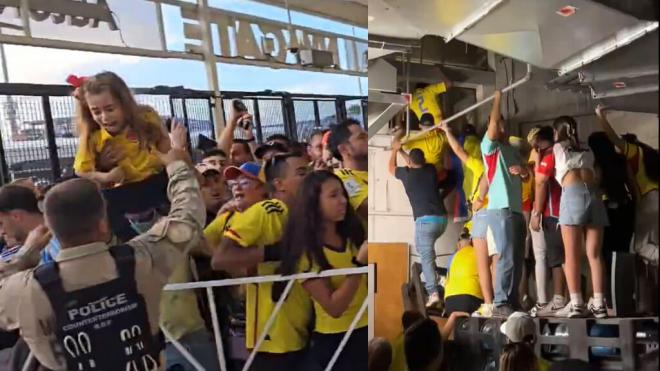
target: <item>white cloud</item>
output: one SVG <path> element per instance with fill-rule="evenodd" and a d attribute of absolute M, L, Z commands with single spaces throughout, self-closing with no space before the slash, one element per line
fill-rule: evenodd
<path fill-rule="evenodd" d="M 10 82 L 18 82 L 48 84 L 64 84 L 66 78 L 69 74 L 82 75 L 90 75 L 118 64 L 135 64 L 141 61 L 141 57 L 126 56 L 111 54 L 95 53 L 67 50 L 8 45 L 5 46 Z"/>

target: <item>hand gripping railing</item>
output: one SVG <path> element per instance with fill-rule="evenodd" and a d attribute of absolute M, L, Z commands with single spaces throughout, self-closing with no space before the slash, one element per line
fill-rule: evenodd
<path fill-rule="evenodd" d="M 170 291 L 205 288 L 209 302 L 216 344 L 216 349 L 221 370 L 226 371 L 227 369 L 219 323 L 212 287 L 230 286 L 251 283 L 260 283 L 284 281 L 288 281 L 286 288 L 278 301 L 242 370 L 248 371 L 258 351 L 274 322 L 287 296 L 296 280 L 358 274 L 368 274 L 370 267 L 354 268 L 336 269 L 323 271 L 319 273 L 304 273 L 286 276 L 274 275 L 229 279 L 195 282 L 168 284 L 163 290 Z M 374 293 L 370 291 L 365 299 L 325 370 L 330 371 L 333 367 L 360 319 L 368 308 L 370 296 Z M 188 352 L 184 346 L 165 329 L 161 327 L 164 335 L 183 356 L 198 371 L 206 371 L 202 365 Z M 27 370 L 34 359 L 34 354 L 30 352 L 24 364 L 23 370 Z"/>
<path fill-rule="evenodd" d="M 493 94 L 483 100 L 476 103 L 453 115 L 448 118 L 442 120 L 442 123 L 448 123 L 470 112 L 484 104 L 494 99 L 495 94 Z M 527 71 L 525 75 L 519 80 L 501 89 L 501 92 L 504 93 L 517 87 L 521 85 L 530 80 L 532 73 L 532 66 L 529 64 L 527 64 Z M 420 138 L 428 132 L 434 130 L 440 129 L 441 125 L 437 125 L 430 128 L 425 129 L 414 135 L 402 143 L 410 142 Z"/>
<path fill-rule="evenodd" d="M 365 274 L 369 273 L 369 267 L 337 269 L 324 271 L 317 273 L 304 273 L 286 276 L 274 275 L 239 278 L 185 283 L 169 284 L 163 289 L 169 291 L 205 288 L 209 300 L 219 362 L 222 371 L 226 371 L 226 361 L 224 357 L 223 344 L 212 289 L 214 287 L 230 286 L 251 283 L 260 283 L 284 281 L 288 281 L 287 285 L 275 306 L 242 370 L 247 371 L 251 366 L 258 351 L 266 337 L 296 280 L 344 275 Z M 360 319 L 368 308 L 370 292 L 363 302 L 360 309 L 354 318 L 349 328 L 330 361 L 324 371 L 330 371 L 333 367 Z M 198 371 L 204 371 L 204 369 L 194 358 L 177 340 L 172 338 L 164 329 L 163 331 L 166 337 Z"/>

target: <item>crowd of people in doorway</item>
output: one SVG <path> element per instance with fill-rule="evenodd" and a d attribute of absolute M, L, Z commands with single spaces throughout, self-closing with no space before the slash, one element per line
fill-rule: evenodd
<path fill-rule="evenodd" d="M 0 188 L 0 226 L 3 242 L 0 270 L 0 324 L 3 353 L 0 369 L 61 370 L 219 370 L 222 358 L 228 370 L 241 370 L 250 351 L 257 349 L 250 370 L 323 370 L 333 359 L 333 370 L 367 369 L 367 313 L 362 308 L 367 295 L 366 274 L 338 275 L 280 282 L 258 282 L 213 288 L 209 296 L 205 290 L 163 290 L 167 284 L 278 274 L 289 275 L 365 266 L 367 262 L 366 226 L 367 214 L 367 135 L 361 123 L 349 118 L 313 133 L 301 143 L 279 133 L 257 146 L 252 116 L 245 110 L 231 108 L 225 128 L 215 140 L 206 138 L 200 161 L 194 164 L 186 127 L 174 119 L 164 122 L 152 107 L 137 104 L 125 82 L 111 71 L 89 77 L 69 79 L 75 89 L 79 143 L 74 165 L 75 176 L 59 179 L 47 189 L 37 189 L 29 179 L 20 179 Z M 283 303 L 272 321 L 268 321 L 278 302 Z M 23 368 L 31 353 L 35 361 Z M 350 330 L 346 343 L 339 345 Z"/>
<path fill-rule="evenodd" d="M 387 363 L 390 370 L 438 370 L 448 354 L 442 343 L 448 339 L 459 317 L 498 317 L 507 319 L 501 327 L 509 342 L 500 357 L 500 370 L 580 370 L 579 362 L 551 364 L 534 354 L 533 343 L 536 332 L 532 317 L 605 318 L 612 315 L 611 296 L 611 274 L 613 254 L 632 253 L 639 259 L 637 277 L 639 291 L 636 310 L 638 315 L 657 315 L 658 225 L 658 151 L 629 134 L 619 135 L 608 122 L 606 109 L 600 105 L 594 110 L 601 130 L 591 134 L 586 143 L 579 140 L 577 122 L 571 116 L 560 116 L 550 125 L 532 127 L 525 139 L 511 135 L 500 109 L 501 92 L 496 90 L 485 133 L 480 138 L 471 124 L 449 125 L 444 121 L 437 100 L 423 96 L 426 91 L 435 94 L 447 91 L 448 83 L 444 82 L 416 89 L 410 108 L 423 132 L 404 136 L 404 114 L 393 119 L 395 129 L 388 169 L 391 175 L 401 181 L 411 205 L 414 221 L 414 245 L 421 264 L 427 312 L 449 318 L 441 329 L 427 314 L 403 313 L 403 332 L 397 341 L 390 343 L 383 339 L 374 339 L 370 344 L 370 366 L 373 371 Z M 461 233 L 446 266 L 439 269 L 437 265 L 436 243 L 451 222 L 460 224 Z M 583 282 L 585 275 L 591 283 L 586 290 Z M 444 199 L 454 194 L 453 203 Z M 585 252 L 587 268 L 582 269 Z"/>

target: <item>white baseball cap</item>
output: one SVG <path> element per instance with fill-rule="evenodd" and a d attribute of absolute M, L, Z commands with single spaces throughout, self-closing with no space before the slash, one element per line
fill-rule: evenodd
<path fill-rule="evenodd" d="M 531 336 L 535 338 L 536 334 L 536 326 L 532 318 L 527 313 L 518 311 L 511 314 L 504 323 L 503 322 L 500 328 L 501 332 L 513 343 L 519 343 L 524 341 L 527 337 Z"/>

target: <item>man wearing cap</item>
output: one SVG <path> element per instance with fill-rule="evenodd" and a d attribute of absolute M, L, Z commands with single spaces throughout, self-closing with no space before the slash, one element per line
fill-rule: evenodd
<path fill-rule="evenodd" d="M 207 214 L 206 226 L 214 220 L 220 209 L 231 197 L 227 189 L 226 184 L 222 176 L 222 169 L 216 165 L 205 162 L 195 165 L 196 170 L 202 175 L 202 182 L 200 186 Z"/>
<path fill-rule="evenodd" d="M 0 267 L 0 276 L 8 275 L 35 265 L 38 261 L 46 262 L 51 261 L 60 249 L 60 244 L 54 236 L 43 251 L 37 251 L 20 248 L 24 243 L 29 233 L 40 225 L 44 224 L 44 217 L 38 206 L 37 195 L 29 188 L 17 185 L 8 185 L 0 188 L 0 226 L 4 238 L 15 241 L 19 244 L 12 250 L 13 254 L 3 254 L 2 259 L 3 263 Z"/>
<path fill-rule="evenodd" d="M 308 170 L 308 165 L 300 154 L 286 154 L 275 156 L 265 163 L 265 170 L 261 173 L 269 188 L 272 198 L 257 202 L 231 219 L 227 224 L 219 244 L 215 249 L 212 262 L 214 269 L 231 271 L 246 270 L 249 275 L 270 275 L 275 274 L 280 258 L 280 248 L 276 245 L 281 239 L 288 216 L 288 209 L 294 206 L 295 198 L 299 186 Z M 305 369 L 303 363 L 309 334 L 308 326 L 312 313 L 312 305 L 309 296 L 297 281 L 284 303 L 264 341 L 257 349 L 257 354 L 252 365 L 252 370 L 278 370 L 289 371 Z M 273 283 L 249 284 L 246 295 L 246 346 L 249 351 L 254 349 L 269 317 L 275 306 L 271 293 Z M 224 172 L 227 180 L 235 180 L 238 186 L 243 186 L 242 182 L 258 182 L 259 166 L 253 169 L 242 169 L 230 167 Z"/>
<path fill-rule="evenodd" d="M 265 162 L 269 160 L 274 156 L 278 154 L 287 153 L 289 148 L 278 141 L 272 141 L 274 142 L 269 142 L 258 147 L 255 151 L 255 155 L 258 160 Z"/>
<path fill-rule="evenodd" d="M 438 175 L 438 179 L 442 181 L 446 179 L 448 175 L 447 169 L 451 169 L 451 160 L 447 148 L 447 139 L 443 130 L 439 128 L 438 129 L 429 131 L 419 137 L 415 137 L 410 140 L 411 136 L 404 137 L 405 131 L 402 126 L 397 129 L 394 139 L 402 141 L 404 150 L 408 152 L 416 148 L 421 150 L 428 162 L 435 166 Z M 439 124 L 431 113 L 425 113 L 420 116 L 419 124 L 422 131 L 427 130 Z"/>
<path fill-rule="evenodd" d="M 500 329 L 501 333 L 505 335 L 509 344 L 518 344 L 529 347 L 533 349 L 535 343 L 537 338 L 537 328 L 533 319 L 526 312 L 514 312 L 501 324 Z M 539 371 L 546 371 L 550 368 L 550 363 L 541 357 L 537 357 Z"/>
<path fill-rule="evenodd" d="M 522 213 L 522 192 L 521 177 L 528 176 L 526 167 L 521 166 L 520 152 L 509 144 L 504 121 L 500 114 L 501 91 L 496 91 L 487 131 L 482 140 L 481 149 L 486 167 L 485 172 L 489 185 L 489 202 L 487 208 L 488 225 L 492 231 L 495 242 L 495 247 L 499 256 L 496 266 L 496 271 L 494 283 L 494 307 L 492 312 L 493 316 L 507 316 L 513 312 L 513 306 L 518 307 L 518 288 L 522 271 L 524 247 L 524 221 Z"/>

